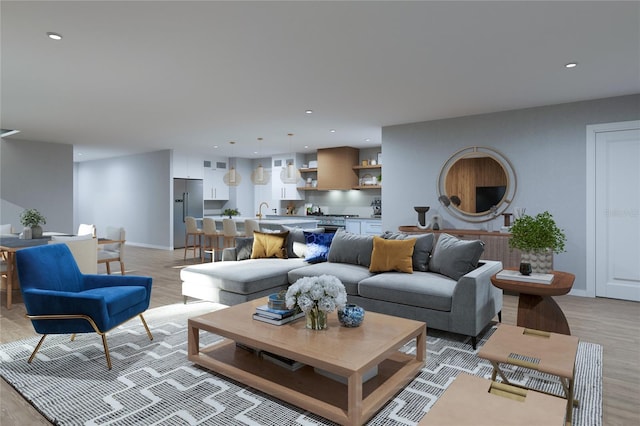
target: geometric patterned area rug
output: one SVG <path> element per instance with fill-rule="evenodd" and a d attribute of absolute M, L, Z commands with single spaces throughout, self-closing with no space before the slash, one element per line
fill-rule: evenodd
<path fill-rule="evenodd" d="M 150 310 L 144 315 L 155 339 L 150 342 L 139 319 L 135 318 L 110 332 L 107 336 L 113 364 L 112 370 L 107 370 L 101 339 L 95 334 L 79 334 L 73 342 L 66 336 L 48 336 L 32 364 L 26 363 L 38 340 L 38 336 L 0 346 L 0 375 L 52 423 L 62 425 L 251 425 L 259 426 L 308 425 L 333 425 L 330 421 L 239 383 L 196 366 L 187 360 L 187 318 L 222 307 L 206 303 L 192 303 L 187 305 L 178 304 Z M 466 337 L 429 329 L 427 333 L 427 362 L 415 379 L 390 400 L 367 424 L 376 426 L 401 425 L 416 425 L 461 371 L 490 379 L 492 369 L 489 363 L 479 358 Z M 575 393 L 580 405 L 574 408 L 573 425 L 596 426 L 602 425 L 602 346 L 581 341 L 577 357 Z M 560 386 L 551 376 L 537 375 L 515 367 L 509 370 L 509 380 L 535 388 L 560 394 Z M 201 344 L 208 345 L 220 338 L 209 333 L 201 333 Z M 415 352 L 415 340 L 402 347 L 405 352 Z M 491 328 L 478 344 L 478 349 L 495 329 Z"/>

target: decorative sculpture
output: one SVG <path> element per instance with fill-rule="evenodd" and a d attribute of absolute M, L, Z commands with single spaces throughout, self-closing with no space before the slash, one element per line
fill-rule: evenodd
<path fill-rule="evenodd" d="M 414 207 L 415 210 L 418 214 L 418 225 L 417 223 L 418 228 L 425 229 L 427 228 L 425 214 L 431 208 L 428 206 L 423 206 L 421 207 L 418 206 Z"/>

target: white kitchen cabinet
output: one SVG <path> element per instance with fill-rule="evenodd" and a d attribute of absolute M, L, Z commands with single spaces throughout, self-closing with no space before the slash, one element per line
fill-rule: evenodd
<path fill-rule="evenodd" d="M 304 181 L 298 171 L 304 160 L 303 154 L 286 154 L 272 157 L 272 198 L 276 200 L 304 200 L 304 195 L 296 188 L 304 186 Z M 290 182 L 283 182 L 281 177 L 286 175 L 289 165 L 291 165 L 291 171 L 295 179 Z"/>
<path fill-rule="evenodd" d="M 188 153 L 183 151 L 174 150 L 172 159 L 173 169 L 173 177 L 176 178 L 203 179 L 204 175 L 203 159 L 200 155 Z"/>
<path fill-rule="evenodd" d="M 380 236 L 382 233 L 382 225 L 381 220 L 374 219 L 368 220 L 367 219 L 347 218 L 345 221 L 345 230 L 352 233 L 356 234 L 367 235 Z"/>
<path fill-rule="evenodd" d="M 382 234 L 382 225 L 381 220 L 366 220 L 361 222 L 361 234 L 366 235 L 371 235 L 378 236 Z"/>
<path fill-rule="evenodd" d="M 347 219 L 345 221 L 345 230 L 348 232 L 355 234 L 360 234 L 361 232 L 361 223 L 359 220 Z"/>
<path fill-rule="evenodd" d="M 203 184 L 204 200 L 229 200 L 229 186 L 224 183 L 224 177 L 228 170 L 228 158 L 212 158 L 214 159 L 204 161 L 204 179 Z"/>

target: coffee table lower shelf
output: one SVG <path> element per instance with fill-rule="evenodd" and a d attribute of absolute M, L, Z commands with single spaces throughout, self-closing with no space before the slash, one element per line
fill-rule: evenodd
<path fill-rule="evenodd" d="M 236 347 L 235 341 L 226 338 L 198 351 L 192 350 L 194 342 L 189 342 L 189 361 L 250 386 L 263 392 L 341 424 L 362 424 L 371 417 L 394 395 L 411 381 L 424 365 L 424 361 L 412 356 L 396 351 L 378 365 L 378 374 L 362 385 L 362 373 L 355 373 L 350 376 L 346 385 L 315 372 L 312 366 L 307 365 L 294 372 L 267 361 L 244 349 Z"/>

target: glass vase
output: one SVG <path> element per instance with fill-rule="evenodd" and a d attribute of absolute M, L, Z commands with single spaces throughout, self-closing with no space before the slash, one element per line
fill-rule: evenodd
<path fill-rule="evenodd" d="M 305 313 L 306 324 L 306 328 L 314 330 L 322 330 L 327 328 L 327 313 L 321 310 L 317 307 L 312 308 L 312 309 Z"/>

